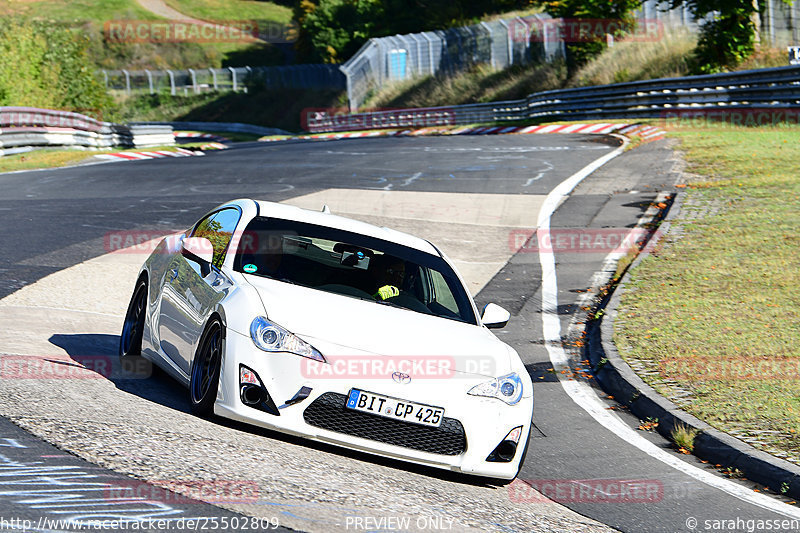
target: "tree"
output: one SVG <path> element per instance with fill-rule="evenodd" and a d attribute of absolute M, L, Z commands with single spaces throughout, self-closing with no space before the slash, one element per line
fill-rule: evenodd
<path fill-rule="evenodd" d="M 706 19 L 702 25 L 700 38 L 696 49 L 694 70 L 700 73 L 711 73 L 734 67 L 752 54 L 760 44 L 760 13 L 765 7 L 763 0 L 662 0 L 671 7 L 687 6 L 697 20 Z M 783 0 L 788 6 L 793 0 Z"/>
<path fill-rule="evenodd" d="M 544 6 L 547 13 L 553 17 L 565 19 L 565 25 L 575 25 L 579 19 L 587 19 L 598 22 L 595 26 L 618 28 L 612 31 L 612 36 L 617 37 L 635 28 L 635 21 L 632 15 L 634 10 L 641 6 L 641 0 L 557 0 L 541 1 L 536 2 Z M 590 35 L 581 35 L 575 36 L 574 32 L 568 31 L 565 35 L 565 45 L 567 56 L 567 64 L 569 75 L 573 74 L 579 67 L 601 53 L 606 48 L 606 35 L 595 32 Z"/>
<path fill-rule="evenodd" d="M 455 26 L 474 23 L 486 14 L 503 12 L 528 6 L 531 0 L 297 0 L 294 9 L 294 17 L 300 29 L 296 48 L 301 61 L 321 61 L 335 63 L 347 61 L 368 38 L 445 29 Z"/>
<path fill-rule="evenodd" d="M 751 55 L 756 45 L 756 21 L 758 21 L 759 5 L 758 0 L 667 0 L 671 8 L 686 6 L 697 20 L 706 20 L 702 23 L 700 36 L 695 53 L 693 70 L 699 73 L 710 73 L 733 67 Z"/>

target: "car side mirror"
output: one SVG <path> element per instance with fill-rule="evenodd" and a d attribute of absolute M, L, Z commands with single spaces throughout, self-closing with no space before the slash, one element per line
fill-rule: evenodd
<path fill-rule="evenodd" d="M 194 237 L 189 238 L 185 238 L 182 243 L 182 254 L 188 258 L 198 263 L 201 268 L 201 273 L 204 277 L 210 272 L 210 268 L 213 257 L 213 246 L 210 240 L 206 238 Z"/>
<path fill-rule="evenodd" d="M 511 316 L 509 312 L 497 304 L 489 303 L 484 308 L 481 318 L 482 323 L 488 328 L 493 329 L 497 329 L 505 327 Z"/>

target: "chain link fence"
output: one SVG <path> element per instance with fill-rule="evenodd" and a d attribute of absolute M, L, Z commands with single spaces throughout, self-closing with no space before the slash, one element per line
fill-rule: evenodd
<path fill-rule="evenodd" d="M 425 75 L 448 74 L 460 71 L 476 63 L 485 63 L 499 69 L 532 61 L 553 61 L 564 55 L 563 43 L 553 38 L 551 32 L 540 32 L 543 38 L 534 40 L 528 38 L 535 29 L 547 25 L 550 19 L 547 15 L 534 15 L 529 17 L 482 22 L 475 25 L 445 30 L 370 39 L 356 54 L 340 67 L 347 78 L 347 89 L 350 108 L 356 109 L 375 92 L 389 84 Z"/>
<path fill-rule="evenodd" d="M 105 70 L 101 71 L 107 89 L 131 93 L 168 93 L 172 95 L 186 95 L 213 91 L 218 92 L 230 92 L 247 91 L 248 85 L 255 83 L 270 89 L 297 89 L 344 90 L 346 86 L 344 75 L 337 66 L 320 64 L 271 67 L 249 67 L 214 69 L 160 70 Z"/>
<path fill-rule="evenodd" d="M 796 0 L 788 4 L 780 0 L 766 0 L 762 17 L 761 27 L 762 33 L 762 40 L 774 46 L 790 46 L 800 44 L 800 2 Z"/>
<path fill-rule="evenodd" d="M 565 41 L 586 39 L 587 32 L 592 35 L 603 34 L 602 29 L 608 29 L 609 34 L 619 28 L 618 21 L 604 20 L 585 21 L 554 19 L 544 13 L 529 16 L 481 22 L 475 25 L 445 30 L 370 39 L 356 54 L 340 67 L 347 78 L 347 87 L 350 110 L 356 110 L 375 93 L 390 84 L 426 75 L 449 74 L 463 70 L 476 63 L 484 63 L 500 70 L 515 64 L 542 62 L 553 62 L 565 56 Z M 677 27 L 696 29 L 697 25 L 685 7 L 667 11 L 660 7 L 658 0 L 647 0 L 635 15 L 638 21 L 637 31 L 655 32 L 653 38 L 660 38 L 664 32 Z"/>

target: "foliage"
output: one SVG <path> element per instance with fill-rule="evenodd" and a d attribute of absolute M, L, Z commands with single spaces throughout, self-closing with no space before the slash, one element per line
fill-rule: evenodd
<path fill-rule="evenodd" d="M 572 21 L 576 19 L 585 19 L 607 21 L 619 21 L 621 29 L 612 36 L 619 37 L 627 31 L 635 30 L 635 22 L 631 13 L 641 5 L 641 0 L 552 0 L 538 2 L 543 4 L 547 13 L 556 18 L 562 18 Z M 587 38 L 566 39 L 567 65 L 569 73 L 573 74 L 581 66 L 600 54 L 606 48 L 605 35 L 598 35 Z"/>
<path fill-rule="evenodd" d="M 301 60 L 311 62 L 322 61 L 332 63 L 342 62 L 354 54 L 369 38 L 390 35 L 442 29 L 470 23 L 487 14 L 499 13 L 530 5 L 528 0 L 332 0 L 298 0 L 294 8 L 294 17 L 300 28 L 299 37 L 296 47 Z"/>
<path fill-rule="evenodd" d="M 763 8 L 764 0 L 664 0 L 670 7 L 687 6 L 697 20 L 706 19 L 702 26 L 701 34 L 695 53 L 693 71 L 697 73 L 712 73 L 732 68 L 746 60 L 755 51 L 757 38 L 756 29 L 759 13 Z M 782 0 L 787 4 L 791 4 L 791 0 Z"/>
<path fill-rule="evenodd" d="M 19 22 L 6 20 L 0 26 L 0 105 L 30 106 L 55 109 L 73 110 L 96 116 L 101 115 L 111 102 L 87 54 L 88 39 L 69 30 L 38 22 Z"/>
<path fill-rule="evenodd" d="M 694 72 L 707 73 L 717 72 L 724 68 L 729 68 L 741 62 L 754 51 L 755 39 L 755 27 L 752 16 L 758 12 L 753 0 L 670 0 L 670 7 L 687 6 L 697 20 L 709 17 L 703 24 L 700 38 L 695 53 Z"/>
<path fill-rule="evenodd" d="M 694 451 L 695 440 L 699 433 L 697 429 L 687 426 L 681 422 L 677 422 L 670 433 L 673 441 L 680 451 L 688 454 Z"/>

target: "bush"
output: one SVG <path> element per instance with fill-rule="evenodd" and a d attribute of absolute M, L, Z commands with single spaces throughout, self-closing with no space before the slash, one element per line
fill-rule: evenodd
<path fill-rule="evenodd" d="M 112 102 L 88 57 L 88 40 L 79 34 L 64 28 L 48 26 L 41 22 L 29 23 L 6 21 L 0 24 L 0 106 L 28 106 L 54 109 L 73 110 L 98 117 L 110 107 Z"/>

